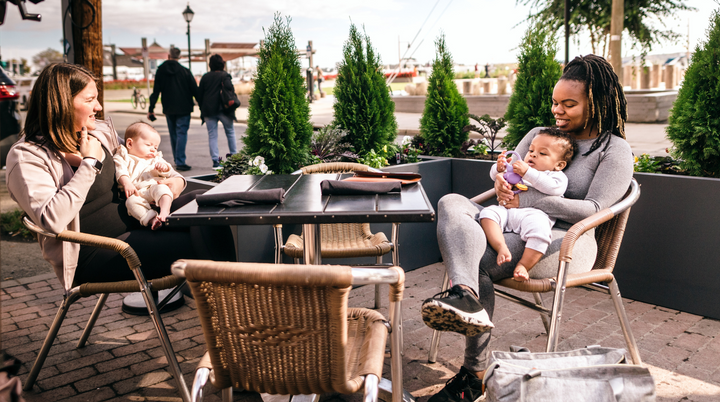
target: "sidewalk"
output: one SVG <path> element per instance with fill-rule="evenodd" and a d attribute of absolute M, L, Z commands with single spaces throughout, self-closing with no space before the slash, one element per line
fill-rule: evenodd
<path fill-rule="evenodd" d="M 85 348 L 76 350 L 75 346 L 96 298 L 83 299 L 70 311 L 32 392 L 24 394 L 26 401 L 180 401 L 152 325 L 148 318 L 127 315 L 121 312 L 121 296 L 113 295 L 109 299 Z M 625 306 L 644 361 L 654 377 L 658 402 L 695 401 L 720 401 L 720 321 L 624 299 Z M 405 389 L 422 402 L 442 388 L 447 380 L 458 371 L 462 363 L 463 337 L 453 333 L 444 333 L 441 338 L 437 364 L 428 364 L 426 359 L 432 331 L 422 323 L 419 311 L 423 300 L 438 292 L 444 270 L 442 264 L 436 263 L 407 273 L 403 307 L 404 335 L 403 377 Z M 24 362 L 19 378 L 24 381 L 61 300 L 61 288 L 53 273 L 2 283 L 2 342 L 5 350 Z M 594 345 L 626 347 L 609 295 L 576 287 L 566 292 L 566 306 L 560 332 L 559 351 Z M 535 313 L 497 297 L 494 332 L 490 345 L 491 350 L 508 350 L 510 345 L 526 346 L 533 352 L 543 351 L 546 339 L 541 321 Z M 188 385 L 192 384 L 195 367 L 205 350 L 203 337 L 193 300 L 188 299 L 186 306 L 162 316 Z M 349 304 L 353 307 L 371 307 L 374 299 L 374 286 L 362 286 L 351 291 Z M 235 401 L 261 402 L 258 393 L 235 393 Z M 209 385 L 206 389 L 206 401 L 220 401 L 219 391 Z M 351 397 L 329 397 L 333 402 L 362 400 L 359 393 Z M 384 289 L 382 314 L 387 314 L 387 288 Z M 389 379 L 389 362 L 387 358 L 383 376 Z"/>
<path fill-rule="evenodd" d="M 653 156 L 663 156 L 667 155 L 665 150 L 672 145 L 666 137 L 665 130 L 668 124 L 649 124 L 627 123 L 625 130 L 628 142 L 636 155 L 647 153 Z M 312 124 L 317 128 L 330 124 L 333 119 L 333 108 L 334 96 L 330 96 L 314 101 L 310 104 Z M 395 113 L 398 126 L 398 136 L 413 135 L 419 134 L 421 113 Z M 129 102 L 119 102 L 105 101 L 106 113 L 134 113 L 145 115 L 147 110 L 133 109 Z M 245 105 L 237 110 L 236 115 L 240 123 L 247 124 L 248 109 Z M 200 113 L 197 106 L 191 117 L 199 119 Z M 162 107 L 159 103 L 156 107 L 156 114 L 162 114 Z"/>

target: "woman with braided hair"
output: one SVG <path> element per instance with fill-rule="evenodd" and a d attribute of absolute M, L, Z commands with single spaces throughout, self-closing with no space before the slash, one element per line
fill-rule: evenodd
<path fill-rule="evenodd" d="M 565 170 L 569 182 L 564 197 L 544 195 L 534 189 L 515 195 L 500 174 L 495 183 L 498 202 L 508 208 L 531 207 L 538 208 L 557 220 L 552 231 L 552 241 L 542 259 L 530 272 L 530 278 L 547 278 L 556 275 L 559 249 L 566 231 L 575 223 L 619 201 L 627 190 L 633 176 L 633 158 L 631 148 L 625 140 L 626 100 L 622 87 L 610 64 L 603 57 L 589 55 L 577 57 L 568 63 L 553 90 L 552 111 L 559 129 L 570 134 L 576 140 L 579 151 Z M 467 336 L 464 361 L 459 373 L 448 381 L 444 389 L 430 398 L 430 402 L 460 401 L 464 399 L 473 402 L 482 395 L 482 377 L 484 373 L 494 307 L 493 282 L 512 277 L 516 262 L 511 261 L 498 265 L 496 252 L 489 246 L 477 218 L 483 207 L 458 194 L 450 194 L 443 197 L 438 203 L 438 242 L 449 277 L 454 287 L 425 301 L 422 308 L 423 320 L 433 329 L 457 332 Z M 577 240 L 569 273 L 587 272 L 592 268 L 597 250 L 593 231 L 588 231 Z M 525 244 L 517 233 L 503 233 L 511 255 L 522 255 Z M 533 139 L 543 128 L 539 127 L 530 131 L 515 149 L 521 156 L 526 154 Z"/>

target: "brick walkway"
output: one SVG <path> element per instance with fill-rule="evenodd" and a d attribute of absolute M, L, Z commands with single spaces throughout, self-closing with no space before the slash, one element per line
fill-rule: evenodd
<path fill-rule="evenodd" d="M 85 348 L 76 350 L 75 345 L 95 302 L 95 297 L 77 302 L 69 313 L 32 392 L 25 393 L 26 401 L 180 401 L 150 320 L 121 313 L 121 296 L 111 296 Z M 644 360 L 650 368 L 656 382 L 658 401 L 719 401 L 720 395 L 720 321 L 626 299 L 625 305 Z M 450 333 L 443 334 L 437 364 L 426 364 L 431 332 L 421 321 L 419 311 L 422 300 L 438 292 L 443 270 L 442 264 L 434 264 L 408 273 L 404 307 L 405 341 L 404 369 L 405 389 L 422 401 L 442 388 L 447 380 L 458 370 L 462 362 L 463 337 Z M 24 380 L 61 301 L 61 287 L 53 274 L 3 282 L 2 287 L 2 343 L 6 351 L 24 362 L 20 377 Z M 565 350 L 598 344 L 611 347 L 626 347 L 609 296 L 585 289 L 570 289 L 567 294 L 559 350 Z M 542 351 L 546 340 L 542 323 L 535 313 L 498 298 L 491 349 L 507 350 L 510 345 L 523 345 L 534 351 Z M 193 300 L 188 299 L 186 306 L 162 316 L 187 382 L 191 384 L 195 366 L 204 351 L 204 342 Z M 351 291 L 350 306 L 367 307 L 372 305 L 373 287 L 365 286 Z M 252 393 L 236 393 L 235 400 L 261 402 L 259 395 Z M 207 401 L 219 401 L 219 391 L 207 387 Z M 358 395 L 344 399 L 359 401 Z"/>

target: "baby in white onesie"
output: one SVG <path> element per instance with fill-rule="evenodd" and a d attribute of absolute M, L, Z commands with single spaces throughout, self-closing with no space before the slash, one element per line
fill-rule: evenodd
<path fill-rule="evenodd" d="M 116 170 L 116 178 L 127 198 L 126 205 L 129 214 L 140 221 L 143 226 L 150 225 L 153 230 L 159 228 L 169 214 L 173 198 L 173 193 L 167 185 L 158 183 L 158 181 L 168 177 L 172 170 L 171 165 L 163 159 L 162 154 L 158 149 L 160 142 L 160 136 L 154 128 L 145 122 L 137 122 L 130 125 L 125 132 L 125 145 L 120 145 L 115 152 L 113 158 Z M 152 207 L 151 202 L 155 203 L 160 209 L 159 215 Z"/>
<path fill-rule="evenodd" d="M 533 268 L 544 254 L 551 241 L 551 229 L 556 220 L 539 209 L 529 207 L 508 209 L 503 206 L 491 206 L 483 209 L 479 215 L 480 223 L 485 233 L 489 243 L 498 254 L 497 261 L 498 265 L 511 261 L 512 257 L 504 239 L 503 232 L 511 232 L 520 234 L 522 240 L 526 242 L 526 247 L 514 270 L 513 279 L 517 281 L 527 281 L 529 277 L 528 271 Z M 567 134 L 555 128 L 549 128 L 540 131 L 534 138 L 524 159 L 512 163 L 513 171 L 522 177 L 525 184 L 545 194 L 557 196 L 562 196 L 567 189 L 568 179 L 562 171 L 571 160 L 577 148 L 575 141 Z M 490 173 L 493 180 L 506 171 L 506 158 L 503 151 Z"/>

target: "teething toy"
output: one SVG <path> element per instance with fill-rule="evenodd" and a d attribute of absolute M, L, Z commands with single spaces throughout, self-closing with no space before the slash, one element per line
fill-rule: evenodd
<path fill-rule="evenodd" d="M 518 161 L 522 159 L 518 153 L 514 151 L 506 151 L 509 159 L 506 164 L 506 171 L 503 176 L 503 177 L 508 183 L 517 188 L 517 190 L 513 191 L 514 194 L 518 194 L 522 191 L 526 191 L 528 188 L 524 183 L 522 178 L 523 177 L 513 171 L 512 162 L 512 157 L 516 156 Z"/>

